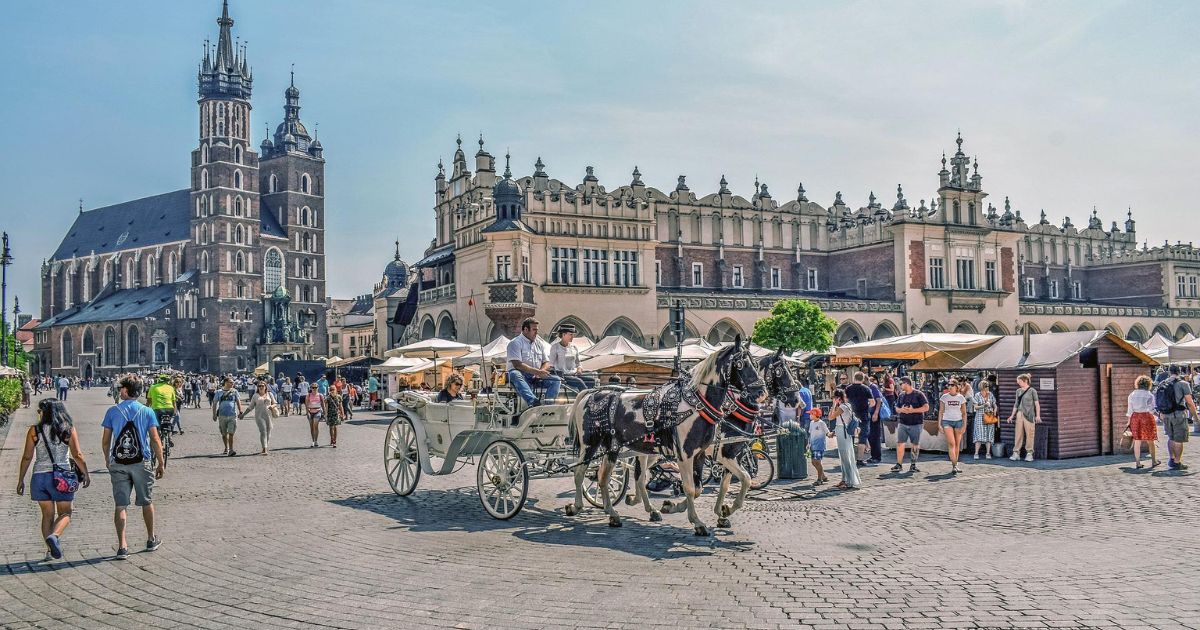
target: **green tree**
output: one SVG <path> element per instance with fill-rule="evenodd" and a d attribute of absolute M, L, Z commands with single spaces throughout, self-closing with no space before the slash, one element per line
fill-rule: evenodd
<path fill-rule="evenodd" d="M 769 316 L 756 321 L 753 332 L 753 341 L 762 346 L 773 349 L 782 348 L 786 350 L 819 351 L 826 350 L 832 345 L 836 322 L 825 314 L 817 305 L 809 301 L 800 299 L 784 299 L 776 303 Z"/>
<path fill-rule="evenodd" d="M 28 359 L 22 346 L 4 324 L 0 323 L 5 329 L 7 343 L 9 348 L 8 355 L 8 365 L 14 368 L 24 370 L 26 366 Z"/>

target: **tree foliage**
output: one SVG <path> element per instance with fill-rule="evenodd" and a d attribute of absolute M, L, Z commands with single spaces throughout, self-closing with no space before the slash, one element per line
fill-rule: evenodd
<path fill-rule="evenodd" d="M 825 351 L 832 345 L 836 322 L 825 314 L 817 305 L 809 301 L 800 299 L 784 299 L 776 303 L 769 316 L 756 321 L 753 331 L 753 341 L 762 346 L 773 349 L 782 348 L 789 351 Z"/>

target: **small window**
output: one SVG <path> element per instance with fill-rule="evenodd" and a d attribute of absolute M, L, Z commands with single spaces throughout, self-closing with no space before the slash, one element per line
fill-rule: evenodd
<path fill-rule="evenodd" d="M 278 180 L 276 174 L 271 174 L 269 178 L 268 185 L 268 192 L 273 193 L 277 192 L 278 188 Z"/>
<path fill-rule="evenodd" d="M 929 259 L 929 271 L 928 286 L 933 289 L 941 289 L 945 288 L 945 270 L 944 259 L 939 257 L 934 257 Z"/>
<path fill-rule="evenodd" d="M 240 171 L 235 171 L 233 180 L 234 188 L 241 190 L 242 186 L 242 175 Z"/>
<path fill-rule="evenodd" d="M 242 164 L 243 156 L 243 151 L 241 145 L 236 145 L 234 151 L 234 160 L 236 164 Z"/>
<path fill-rule="evenodd" d="M 733 266 L 732 279 L 732 286 L 735 288 L 742 288 L 744 284 L 743 266 L 738 265 Z"/>
<path fill-rule="evenodd" d="M 209 183 L 208 174 L 207 170 L 202 170 L 200 174 L 200 189 L 206 189 L 209 187 Z"/>
<path fill-rule="evenodd" d="M 240 196 L 235 198 L 234 205 L 234 214 L 237 216 L 243 216 L 244 211 L 242 198 Z"/>
<path fill-rule="evenodd" d="M 1036 289 L 1035 280 L 1032 278 L 1024 278 L 1025 296 L 1031 298 L 1036 297 Z"/>
<path fill-rule="evenodd" d="M 655 260 L 655 279 L 656 285 L 662 285 L 661 265 L 661 261 Z"/>
<path fill-rule="evenodd" d="M 205 165 L 208 161 L 209 156 L 207 144 L 202 144 L 200 154 L 200 163 Z"/>
<path fill-rule="evenodd" d="M 996 261 L 985 261 L 985 289 L 988 291 L 996 291 L 997 289 Z"/>
<path fill-rule="evenodd" d="M 1049 295 L 1050 299 L 1059 299 L 1059 284 L 1058 280 L 1051 280 L 1048 287 L 1049 289 Z"/>
<path fill-rule="evenodd" d="M 235 270 L 238 272 L 245 272 L 245 257 L 243 253 L 239 251 L 236 255 L 235 262 Z M 239 232 L 239 238 L 240 236 L 241 226 L 238 226 Z"/>
<path fill-rule="evenodd" d="M 301 192 L 305 194 L 309 194 L 310 190 L 310 180 L 308 174 L 303 174 L 301 178 Z"/>
<path fill-rule="evenodd" d="M 1186 277 L 1183 275 L 1177 275 L 1177 297 L 1182 298 L 1187 297 L 1187 286 Z"/>
<path fill-rule="evenodd" d="M 814 268 L 807 268 L 807 290 L 814 291 L 818 290 L 818 270 Z"/>
<path fill-rule="evenodd" d="M 772 289 L 781 289 L 781 270 L 778 268 L 771 268 L 771 281 L 770 279 Z"/>
<path fill-rule="evenodd" d="M 702 287 L 704 283 L 703 274 L 703 267 L 702 263 L 692 263 L 692 285 L 695 287 Z"/>
<path fill-rule="evenodd" d="M 1082 287 L 1080 282 L 1072 282 L 1072 298 L 1075 300 L 1082 300 Z"/>

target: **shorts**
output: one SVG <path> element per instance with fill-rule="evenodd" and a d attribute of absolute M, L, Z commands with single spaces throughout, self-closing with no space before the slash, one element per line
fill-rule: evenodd
<path fill-rule="evenodd" d="M 65 502 L 74 501 L 74 492 L 59 492 L 55 486 L 53 478 L 53 472 L 39 472 L 32 475 L 30 486 L 30 496 L 33 501 L 46 501 Z"/>
<path fill-rule="evenodd" d="M 896 433 L 896 440 L 897 444 L 907 443 L 913 446 L 919 446 L 923 428 L 922 424 L 913 425 L 897 424 Z"/>
<path fill-rule="evenodd" d="M 137 464 L 120 464 L 110 461 L 108 467 L 112 484 L 112 492 L 115 503 L 118 508 L 129 507 L 131 490 L 136 494 L 135 504 L 142 507 L 151 505 L 153 499 L 154 473 L 150 459 Z"/>
<path fill-rule="evenodd" d="M 232 435 L 236 432 L 237 422 L 236 416 L 219 416 L 217 417 L 219 432 L 223 435 Z"/>
<path fill-rule="evenodd" d="M 301 400 L 299 393 L 294 391 L 291 395 L 291 403 L 294 405 L 299 405 Z"/>
<path fill-rule="evenodd" d="M 961 420 L 942 420 L 940 425 L 944 428 L 957 430 L 962 429 L 965 425 L 965 421 Z"/>
<path fill-rule="evenodd" d="M 1188 418 L 1186 414 L 1182 413 L 1173 413 L 1163 415 L 1163 428 L 1168 440 L 1181 443 L 1187 442 L 1189 433 Z"/>
<path fill-rule="evenodd" d="M 824 458 L 826 449 L 822 447 L 823 448 L 811 448 L 811 460 L 818 461 Z"/>

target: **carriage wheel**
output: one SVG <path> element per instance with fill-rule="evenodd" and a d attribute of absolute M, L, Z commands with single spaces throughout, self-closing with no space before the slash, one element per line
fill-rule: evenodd
<path fill-rule="evenodd" d="M 615 506 L 625 494 L 629 480 L 632 463 L 632 459 L 618 459 L 615 464 L 608 483 L 609 495 Z M 587 484 L 584 491 L 584 497 L 588 503 L 597 508 L 603 508 L 603 498 L 600 494 L 600 488 L 598 483 L 599 469 L 598 463 L 588 468 L 587 479 Z"/>
<path fill-rule="evenodd" d="M 410 419 L 399 414 L 389 427 L 385 440 L 385 471 L 389 482 L 394 492 L 401 496 L 407 496 L 415 490 L 422 472 L 418 457 L 416 432 Z"/>
<path fill-rule="evenodd" d="M 508 440 L 498 440 L 488 445 L 481 457 L 477 469 L 477 488 L 481 502 L 485 510 L 494 518 L 501 520 L 510 519 L 520 512 L 527 498 L 529 478 L 524 455 L 518 447 Z"/>
<path fill-rule="evenodd" d="M 747 448 L 741 458 L 741 464 L 751 474 L 750 489 L 759 490 L 767 486 L 774 479 L 774 464 L 771 458 L 765 451 Z"/>

